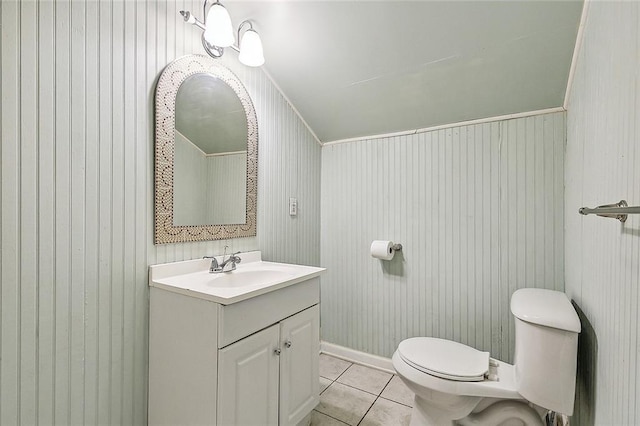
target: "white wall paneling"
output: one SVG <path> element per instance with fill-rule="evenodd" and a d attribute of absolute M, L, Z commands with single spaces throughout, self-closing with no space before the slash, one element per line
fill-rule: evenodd
<path fill-rule="evenodd" d="M 579 361 L 578 399 L 575 422 L 580 425 L 609 424 L 621 425 L 637 424 L 640 414 L 640 368 L 638 362 L 640 335 L 639 323 L 640 241 L 640 216 L 631 214 L 623 225 L 616 220 L 578 214 L 578 207 L 614 203 L 624 198 L 631 205 L 640 205 L 640 71 L 640 2 L 598 2 L 594 1 L 589 3 L 581 48 L 576 56 L 575 73 L 568 100 L 566 169 L 565 173 L 566 191 L 565 212 L 566 234 L 566 290 L 583 312 L 583 326 L 587 332 L 582 334 Z"/>
<path fill-rule="evenodd" d="M 2 69 L 0 119 L 1 147 L 0 230 L 0 424 L 146 424 L 148 296 L 147 265 L 221 253 L 226 243 L 234 250 L 262 249 L 265 259 L 310 264 L 319 264 L 320 147 L 263 71 L 239 66 L 235 52 L 229 51 L 223 60 L 244 82 L 256 106 L 259 123 L 258 235 L 254 238 L 153 246 L 153 100 L 157 76 L 171 60 L 189 53 L 201 53 L 200 32 L 185 24 L 177 11 L 185 9 L 201 14 L 201 1 L 0 1 L 1 30 L 0 55 Z M 288 197 L 298 197 L 301 213 L 293 220 L 288 214 Z"/>
<path fill-rule="evenodd" d="M 208 186 L 207 195 L 207 219 L 206 223 L 223 223 L 232 224 L 244 221 L 246 206 L 246 196 L 242 195 L 246 193 L 246 184 L 247 156 L 245 152 L 213 156 L 206 157 L 207 175 L 206 180 Z"/>
<path fill-rule="evenodd" d="M 328 269 L 322 280 L 322 337 L 324 341 L 389 358 L 402 339 L 413 336 L 433 336 L 456 340 L 491 352 L 493 356 L 509 361 L 513 355 L 513 320 L 509 310 L 510 295 L 519 287 L 563 288 L 563 172 L 565 129 L 564 112 L 451 128 L 424 133 L 325 146 L 322 151 L 322 229 L 321 252 L 322 265 Z M 370 258 L 369 245 L 374 239 L 388 239 L 402 244 L 403 248 L 390 263 Z"/>
<path fill-rule="evenodd" d="M 174 172 L 174 225 L 188 225 L 213 223 L 206 220 L 208 211 L 207 209 L 210 191 L 215 185 L 210 184 L 207 178 L 208 171 L 206 155 L 199 148 L 177 130 L 175 131 Z"/>
<path fill-rule="evenodd" d="M 174 172 L 174 224 L 179 225 L 208 224 L 233 224 L 240 223 L 245 219 L 246 203 L 246 186 L 247 156 L 246 152 L 230 153 L 219 155 L 207 155 L 177 130 L 175 135 Z"/>

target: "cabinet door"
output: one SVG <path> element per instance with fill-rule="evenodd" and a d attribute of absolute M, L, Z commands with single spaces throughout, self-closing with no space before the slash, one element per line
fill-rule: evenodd
<path fill-rule="evenodd" d="M 279 355 L 274 351 L 278 348 L 279 334 L 279 325 L 277 324 L 219 350 L 218 404 L 218 425 L 276 425 L 278 421 L 278 393 Z"/>
<path fill-rule="evenodd" d="M 281 345 L 282 349 L 280 370 L 280 425 L 295 425 L 307 415 L 319 403 L 319 313 L 318 304 L 280 322 L 281 324 Z"/>

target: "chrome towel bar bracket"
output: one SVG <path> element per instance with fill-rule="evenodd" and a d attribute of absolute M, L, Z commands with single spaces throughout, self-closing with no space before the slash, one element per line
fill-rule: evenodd
<path fill-rule="evenodd" d="M 635 206 L 629 207 L 625 200 L 621 200 L 620 202 L 613 204 L 603 205 L 593 208 L 583 207 L 579 209 L 579 213 L 583 215 L 595 214 L 602 217 L 606 217 L 618 219 L 621 222 L 625 222 L 628 214 L 640 214 L 640 206 Z"/>

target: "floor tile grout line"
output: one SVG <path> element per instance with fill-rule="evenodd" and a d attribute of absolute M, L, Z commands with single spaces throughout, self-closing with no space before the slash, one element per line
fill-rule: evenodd
<path fill-rule="evenodd" d="M 357 364 L 352 363 L 352 365 L 348 367 L 339 375 L 333 380 L 324 376 L 319 376 L 329 380 L 331 380 L 331 382 L 321 393 L 325 391 L 332 385 L 337 382 L 342 385 L 349 387 L 353 389 L 359 390 L 375 396 L 380 397 L 381 395 L 388 386 L 395 375 L 396 374 L 391 374 L 391 376 L 382 388 L 380 392 L 374 393 L 346 383 L 340 382 L 338 380 L 350 367 Z M 383 399 L 389 400 L 407 406 L 407 405 L 397 401 L 391 400 L 393 399 L 383 397 Z"/>
<path fill-rule="evenodd" d="M 322 393 L 337 381 L 348 369 L 350 366 L 348 367 L 334 379 L 329 378 L 324 376 L 319 376 L 331 381 L 331 383 L 326 387 L 324 391 L 320 392 L 321 393 Z"/>
<path fill-rule="evenodd" d="M 376 398 L 364 414 L 357 424 L 359 426 L 365 418 L 370 410 L 372 409 L 375 404 L 381 397 L 380 395 L 381 395 L 384 390 L 388 385 L 393 377 L 393 376 L 388 379 L 388 380 L 386 384 L 385 384 L 380 392 L 376 397 Z"/>
<path fill-rule="evenodd" d="M 336 383 L 349 388 L 374 396 L 376 396 L 374 400 L 368 408 L 366 412 L 361 417 L 356 425 L 359 425 L 366 415 L 370 410 L 378 399 L 380 398 L 379 394 L 377 395 L 373 393 L 339 382 L 335 379 L 321 394 L 328 390 L 332 386 Z M 342 420 L 338 419 L 320 411 L 316 410 L 317 411 L 334 419 L 338 420 L 342 422 Z M 388 384 L 388 382 L 392 379 L 390 378 L 383 388 L 384 389 Z M 383 391 L 381 389 L 380 393 Z"/>
<path fill-rule="evenodd" d="M 359 388 L 352 385 L 347 384 L 340 382 L 335 381 L 332 385 L 335 383 L 363 392 L 377 397 L 381 395 L 379 394 L 373 393 L 369 391 L 362 389 Z M 383 398 L 386 399 L 388 398 Z"/>
<path fill-rule="evenodd" d="M 324 355 L 326 357 L 352 364 L 349 366 L 357 365 L 362 367 L 380 372 L 389 374 L 396 375 L 396 373 L 392 373 L 391 370 L 384 368 L 375 366 L 371 364 L 363 363 L 356 361 L 350 361 L 345 358 L 342 358 L 327 354 L 328 353 L 321 352 L 321 355 Z"/>
<path fill-rule="evenodd" d="M 352 364 L 348 366 L 334 381 L 336 381 L 346 373 L 346 371 L 347 371 L 355 364 L 351 363 Z"/>
<path fill-rule="evenodd" d="M 397 376 L 395 373 L 387 383 L 381 392 L 380 391 L 379 397 L 380 397 L 386 400 L 397 403 L 410 408 L 413 408 L 413 406 L 409 405 L 399 401 L 397 401 L 388 397 L 381 396 L 390 384 L 394 377 L 398 377 Z"/>
<path fill-rule="evenodd" d="M 379 398 L 381 398 L 393 403 L 395 403 L 403 406 L 406 407 L 413 409 L 413 406 L 408 405 L 405 403 L 400 402 L 386 397 L 384 397 L 380 395 Z"/>
<path fill-rule="evenodd" d="M 351 365 L 347 367 L 347 368 L 334 379 L 329 378 L 321 375 L 318 377 L 321 377 L 331 381 L 331 382 L 320 394 L 324 393 L 332 384 L 336 382 L 339 377 L 350 368 L 353 363 L 351 363 Z"/>
<path fill-rule="evenodd" d="M 322 376 L 319 377 L 326 379 L 327 380 L 333 381 L 332 382 L 336 380 L 334 379 L 332 379 L 328 377 Z"/>
<path fill-rule="evenodd" d="M 381 396 L 382 394 L 385 390 L 390 384 L 393 379 L 393 377 L 396 375 L 392 375 L 391 377 L 385 385 L 379 395 Z"/>
<path fill-rule="evenodd" d="M 350 367 L 354 365 L 354 363 L 327 355 L 326 356 L 345 362 L 349 364 L 335 379 L 333 379 L 319 375 L 321 376 L 319 377 L 323 377 L 334 382 L 346 372 Z"/>
<path fill-rule="evenodd" d="M 375 398 L 366 411 L 361 417 L 356 425 L 359 426 L 364 420 L 368 414 L 378 401 L 379 399 L 383 399 L 393 404 L 397 404 L 406 408 L 413 409 L 413 407 L 404 403 L 387 397 L 383 397 L 382 395 L 389 386 L 396 374 L 392 374 L 382 388 L 377 394 L 350 384 L 344 383 L 338 381 L 349 369 L 355 365 L 361 365 L 359 364 L 350 362 L 348 366 L 334 379 L 323 376 L 319 376 L 330 382 L 324 390 L 319 394 L 322 394 L 336 383 L 361 392 L 374 396 Z M 314 409 L 316 411 L 326 416 L 343 424 L 350 424 L 330 415 Z M 369 368 L 367 366 L 362 367 Z"/>
<path fill-rule="evenodd" d="M 360 419 L 357 424 L 357 426 L 359 426 L 362 422 L 368 413 L 375 404 L 380 397 L 378 396 L 373 402 L 364 414 Z"/>
<path fill-rule="evenodd" d="M 313 411 L 315 411 L 321 414 L 331 418 L 332 419 L 337 421 L 343 424 L 350 426 L 349 424 L 341 420 L 330 415 L 314 409 Z"/>
<path fill-rule="evenodd" d="M 387 383 L 383 386 L 381 390 L 378 394 L 378 397 L 380 397 L 393 378 L 393 375 L 391 375 L 391 376 L 387 381 Z"/>
<path fill-rule="evenodd" d="M 318 394 L 320 395 L 326 391 L 326 390 L 330 388 L 329 387 L 335 383 L 335 380 L 332 380 L 330 384 L 326 386 L 327 387 Z M 330 380 L 332 379 L 328 379 L 326 380 Z"/>
<path fill-rule="evenodd" d="M 376 394 L 372 392 L 356 387 L 357 386 L 347 384 L 342 382 L 338 382 L 338 379 L 344 375 L 353 365 L 359 365 L 361 364 L 352 363 L 349 367 L 342 372 L 334 381 L 352 388 L 366 392 L 373 395 L 380 396 L 381 394 L 388 385 L 395 375 L 396 374 L 386 373 L 391 375 L 392 376 L 388 379 L 386 384 L 385 384 L 380 392 Z M 366 368 L 370 368 L 371 367 L 362 366 Z"/>

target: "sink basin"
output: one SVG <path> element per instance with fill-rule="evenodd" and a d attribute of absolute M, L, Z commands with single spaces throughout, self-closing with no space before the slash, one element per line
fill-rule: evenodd
<path fill-rule="evenodd" d="M 149 285 L 170 291 L 196 297 L 207 299 L 225 305 L 230 304 L 301 282 L 320 275 L 326 269 L 309 266 L 262 261 L 260 251 L 239 254 L 243 262 L 237 264 L 236 270 L 230 272 L 213 274 L 209 273 L 210 260 L 206 259 L 201 259 L 150 266 Z"/>
<path fill-rule="evenodd" d="M 283 281 L 294 276 L 290 272 L 277 270 L 263 269 L 265 270 L 255 269 L 242 269 L 239 264 L 236 270 L 226 273 L 212 274 L 212 279 L 207 282 L 207 285 L 216 288 L 241 287 L 258 285 L 262 283 L 269 283 Z"/>

